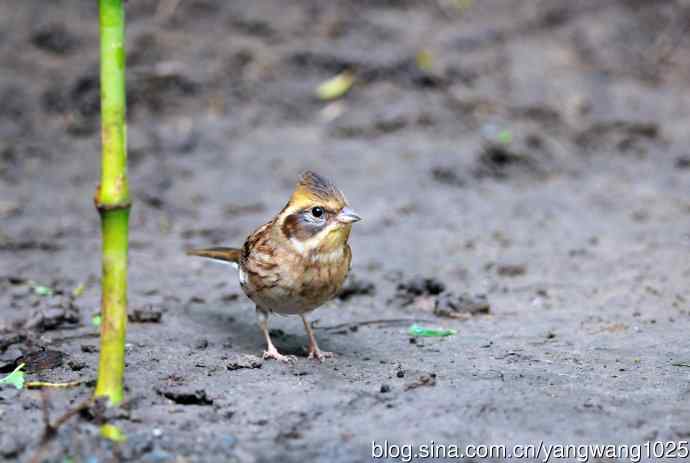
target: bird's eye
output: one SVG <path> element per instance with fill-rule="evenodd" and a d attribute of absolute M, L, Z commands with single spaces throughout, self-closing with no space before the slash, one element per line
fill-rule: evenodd
<path fill-rule="evenodd" d="M 314 217 L 318 218 L 322 217 L 324 213 L 324 209 L 320 207 L 315 207 L 313 208 L 312 208 L 311 212 Z"/>

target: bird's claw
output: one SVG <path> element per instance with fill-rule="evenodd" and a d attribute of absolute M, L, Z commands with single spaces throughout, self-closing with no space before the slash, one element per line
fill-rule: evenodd
<path fill-rule="evenodd" d="M 325 359 L 334 357 L 334 353 L 330 352 L 322 351 L 320 349 L 316 348 L 311 348 L 309 352 L 308 357 L 310 359 L 315 359 L 319 361 L 319 362 L 323 362 Z"/>
<path fill-rule="evenodd" d="M 292 355 L 284 355 L 279 353 L 276 348 L 270 349 L 264 351 L 263 356 L 263 360 L 272 359 L 277 360 L 286 363 L 293 363 L 296 361 L 296 357 Z"/>

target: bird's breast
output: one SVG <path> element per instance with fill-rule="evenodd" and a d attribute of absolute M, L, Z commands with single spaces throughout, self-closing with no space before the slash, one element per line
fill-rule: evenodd
<path fill-rule="evenodd" d="M 240 283 L 247 296 L 264 309 L 283 314 L 298 314 L 313 310 L 334 297 L 342 285 L 348 273 L 351 257 L 349 248 L 342 247 L 337 249 L 304 257 L 293 254 L 279 255 L 269 263 L 262 259 L 247 259 L 240 267 Z"/>

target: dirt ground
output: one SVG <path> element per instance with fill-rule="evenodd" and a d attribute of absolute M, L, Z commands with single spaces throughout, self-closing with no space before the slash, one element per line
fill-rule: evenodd
<path fill-rule="evenodd" d="M 239 462 L 300 461 L 348 462 L 370 460 L 371 440 L 405 444 L 573 444 L 687 440 L 690 436 L 690 169 L 689 6 L 683 1 L 517 0 L 435 1 L 140 0 L 128 2 L 129 153 L 132 195 L 130 299 L 125 408 L 106 413 L 129 439 L 119 446 L 98 438 L 97 416 L 79 416 L 68 421 L 42 451 L 46 461 Z M 5 374 L 24 361 L 31 380 L 84 381 L 86 385 L 47 393 L 0 387 L 0 459 L 31 462 L 39 450 L 46 408 L 54 420 L 90 395 L 97 368 L 98 338 L 92 319 L 99 309 L 100 229 L 92 198 L 99 175 L 98 60 L 97 1 L 0 2 L 0 370 Z M 272 317 L 271 326 L 278 347 L 299 357 L 294 366 L 259 359 L 264 346 L 252 307 L 229 267 L 183 255 L 188 247 L 216 244 L 236 245 L 283 206 L 300 171 L 309 168 L 335 179 L 363 220 L 352 232 L 354 280 L 341 298 L 311 314 L 322 347 L 338 355 L 321 365 L 305 358 L 306 336 L 298 318 Z M 357 83 L 343 99 L 327 104 L 313 96 L 316 86 L 346 68 L 355 71 Z M 454 337 L 410 339 L 411 322 L 457 329 Z"/>

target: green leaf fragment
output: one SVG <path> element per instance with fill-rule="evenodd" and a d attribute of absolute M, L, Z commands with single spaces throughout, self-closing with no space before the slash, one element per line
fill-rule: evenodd
<path fill-rule="evenodd" d="M 472 7 L 474 3 L 474 0 L 454 0 L 453 4 L 458 11 L 463 12 L 463 11 Z"/>
<path fill-rule="evenodd" d="M 53 289 L 49 287 L 40 285 L 34 285 L 32 289 L 37 294 L 41 296 L 49 296 L 53 295 Z"/>
<path fill-rule="evenodd" d="M 96 327 L 100 327 L 102 320 L 101 314 L 97 314 L 93 316 L 91 320 L 92 325 Z"/>
<path fill-rule="evenodd" d="M 334 100 L 346 94 L 352 86 L 354 82 L 354 75 L 351 71 L 347 70 L 328 80 L 319 85 L 316 91 L 317 96 L 322 100 Z"/>
<path fill-rule="evenodd" d="M 456 330 L 451 329 L 433 328 L 424 327 L 414 324 L 410 326 L 408 331 L 409 335 L 417 337 L 442 337 L 451 336 L 457 334 Z"/>
<path fill-rule="evenodd" d="M 80 297 L 84 293 L 85 289 L 85 283 L 81 283 L 72 291 L 72 295 L 75 299 Z"/>
<path fill-rule="evenodd" d="M 433 57 L 430 51 L 426 50 L 422 50 L 417 53 L 416 58 L 416 64 L 418 68 L 422 71 L 427 72 L 431 72 L 433 67 Z"/>
<path fill-rule="evenodd" d="M 22 363 L 12 371 L 9 375 L 4 378 L 0 379 L 0 384 L 8 384 L 13 385 L 17 389 L 22 389 L 24 384 L 24 379 L 25 373 L 21 370 L 26 364 Z"/>
<path fill-rule="evenodd" d="M 512 141 L 512 132 L 509 130 L 502 130 L 498 135 L 498 141 L 503 144 L 507 145 L 511 143 Z"/>
<path fill-rule="evenodd" d="M 119 443 L 126 442 L 127 438 L 123 431 L 117 426 L 109 424 L 103 424 L 100 429 L 100 434 L 102 438 L 108 439 L 114 442 Z"/>

